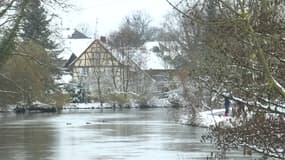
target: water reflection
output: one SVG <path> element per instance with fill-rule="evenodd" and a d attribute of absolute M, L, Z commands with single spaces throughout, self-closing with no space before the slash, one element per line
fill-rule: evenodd
<path fill-rule="evenodd" d="M 129 160 L 138 159 L 146 160 L 155 159 L 171 160 L 192 159 L 205 159 L 212 149 L 211 145 L 200 144 L 200 137 L 205 131 L 205 129 L 178 125 L 171 118 L 170 112 L 166 109 L 140 110 L 131 109 L 118 111 L 106 110 L 103 113 L 97 110 L 87 111 L 72 111 L 59 114 L 43 114 L 21 115 L 13 115 L 9 114 L 0 116 L 0 159 L 19 160 L 75 160 L 80 159 L 84 160 L 117 159 Z M 236 154 L 237 159 L 241 158 L 241 154 Z"/>
<path fill-rule="evenodd" d="M 21 115 L 13 116 L 9 115 L 5 115 L 1 117 L 0 134 L 1 135 L 0 142 L 0 159 L 13 159 L 30 160 L 49 159 L 50 155 L 51 157 L 53 152 L 50 147 L 55 145 L 55 138 L 56 132 L 52 126 L 47 122 L 45 122 L 44 117 L 48 115 L 42 115 L 41 116 L 42 120 L 38 121 L 31 120 L 39 118 L 38 116 L 30 115 Z M 47 116 L 50 117 L 51 115 Z"/>

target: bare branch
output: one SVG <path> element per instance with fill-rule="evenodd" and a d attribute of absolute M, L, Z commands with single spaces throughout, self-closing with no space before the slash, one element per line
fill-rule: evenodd
<path fill-rule="evenodd" d="M 13 83 L 16 87 L 22 91 L 24 91 L 24 90 L 20 85 L 19 87 L 18 83 L 13 80 L 9 78 L 5 75 L 1 73 L 0 72 L 0 76 L 5 79 Z"/>
<path fill-rule="evenodd" d="M 178 8 L 176 4 L 175 6 L 173 3 L 168 0 L 166 0 L 169 5 L 174 9 L 184 16 L 185 17 L 190 19 L 194 19 L 192 17 L 188 15 L 183 11 Z M 181 1 L 177 4 L 181 4 L 183 2 Z"/>
<path fill-rule="evenodd" d="M 7 11 L 8 13 L 8 11 L 16 0 L 12 0 L 6 7 L 6 8 L 3 9 L 0 13 L 0 18 L 4 16 L 6 13 Z"/>
<path fill-rule="evenodd" d="M 22 53 L 18 53 L 20 52 L 11 54 L 12 55 L 21 56 L 27 58 L 28 58 L 34 61 L 38 64 L 40 65 L 44 65 L 40 60 L 35 57 L 28 54 Z"/>

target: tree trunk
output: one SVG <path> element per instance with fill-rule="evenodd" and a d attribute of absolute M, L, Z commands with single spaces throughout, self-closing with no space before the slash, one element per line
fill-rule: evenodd
<path fill-rule="evenodd" d="M 101 108 L 103 105 L 102 96 L 101 92 L 101 88 L 100 77 L 97 77 L 97 82 L 98 92 L 100 104 Z"/>

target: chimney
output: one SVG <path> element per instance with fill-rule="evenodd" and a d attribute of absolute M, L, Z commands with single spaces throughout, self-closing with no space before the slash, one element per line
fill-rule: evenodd
<path fill-rule="evenodd" d="M 100 39 L 101 42 L 106 43 L 107 41 L 106 42 L 106 37 L 105 36 L 101 36 Z"/>

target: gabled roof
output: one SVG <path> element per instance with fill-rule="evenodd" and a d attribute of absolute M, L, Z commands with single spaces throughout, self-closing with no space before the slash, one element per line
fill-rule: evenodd
<path fill-rule="evenodd" d="M 110 54 L 119 64 L 123 64 L 125 63 L 124 60 L 120 59 L 120 56 L 117 56 L 121 54 L 120 53 L 114 54 L 114 52 L 112 52 L 106 44 L 97 39 L 95 40 L 87 46 L 83 52 L 81 52 L 80 57 L 79 55 L 76 59 L 75 58 L 69 66 L 72 67 L 78 59 L 80 59 L 84 54 L 92 45 L 96 43 L 100 45 L 101 48 L 105 50 L 105 52 Z M 153 78 L 139 66 L 131 59 L 129 62 L 129 65 L 133 65 L 137 67 L 136 68 L 143 72 L 146 75 L 152 80 L 153 80 Z"/>
<path fill-rule="evenodd" d="M 71 36 L 68 38 L 73 39 L 87 39 L 90 38 L 81 32 L 75 29 Z"/>
<path fill-rule="evenodd" d="M 69 29 L 67 29 L 62 32 L 63 37 L 61 44 L 63 49 L 63 50 L 58 56 L 58 58 L 65 60 L 69 60 L 72 54 L 74 54 L 77 58 L 93 41 L 95 40 L 88 37 L 82 33 L 76 30 Z"/>
<path fill-rule="evenodd" d="M 64 67 L 68 68 L 77 57 L 75 54 L 72 54 L 68 60 L 65 64 Z"/>
<path fill-rule="evenodd" d="M 130 51 L 131 55 L 131 59 L 140 69 L 145 70 L 169 70 L 175 68 L 162 58 L 162 51 L 164 50 L 163 45 L 161 42 L 157 41 L 149 41 L 151 42 L 146 42 L 143 46 L 137 49 L 133 49 Z M 71 65 L 77 57 L 80 57 L 85 50 L 89 48 L 91 44 L 92 44 L 96 41 L 106 50 L 120 63 L 123 64 L 125 60 L 121 53 L 120 52 L 115 50 L 111 50 L 109 46 L 107 44 L 103 43 L 99 40 L 89 39 L 91 38 L 79 39 L 74 39 L 66 38 L 63 43 L 64 49 L 64 51 L 57 57 L 64 60 L 68 60 L 68 65 Z M 77 33 L 76 30 L 73 34 L 73 35 Z M 71 33 L 69 30 L 69 34 Z"/>
<path fill-rule="evenodd" d="M 62 44 L 64 48 L 63 52 L 59 54 L 58 58 L 60 58 L 64 60 L 68 60 L 73 53 L 76 57 L 80 56 L 83 51 L 95 40 L 93 39 L 64 39 L 63 44 Z"/>
<path fill-rule="evenodd" d="M 100 43 L 100 41 L 96 39 L 97 40 L 94 40 L 90 43 L 89 44 L 86 48 L 83 48 L 85 49 L 81 52 L 79 53 L 81 54 L 77 53 L 79 54 L 75 60 L 74 58 L 74 61 L 69 65 L 72 66 L 73 66 L 75 62 L 79 59 L 80 59 L 81 55 L 82 57 L 86 50 L 87 50 L 95 43 L 99 43 L 101 47 L 104 47 L 102 48 L 106 50 L 106 52 L 108 52 L 110 51 L 101 44 L 103 43 Z M 110 54 L 112 55 L 111 52 Z"/>

